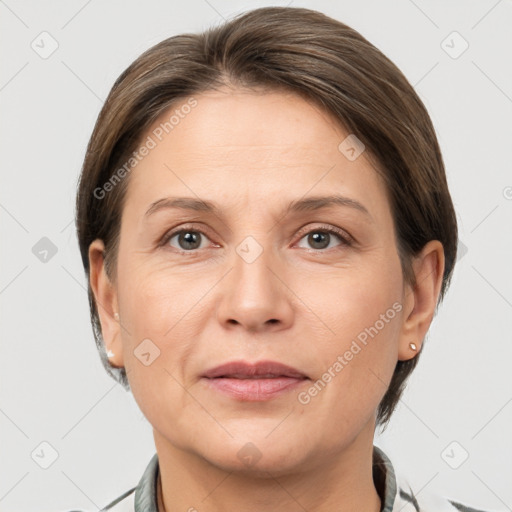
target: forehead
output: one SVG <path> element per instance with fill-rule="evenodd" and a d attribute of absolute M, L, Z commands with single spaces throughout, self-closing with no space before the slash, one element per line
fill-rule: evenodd
<path fill-rule="evenodd" d="M 334 131 L 341 137 L 345 132 L 335 118 L 317 105 L 294 93 L 283 91 L 265 91 L 225 88 L 218 91 L 208 91 L 194 97 L 197 103 L 175 128 L 188 138 L 197 137 L 197 143 L 215 146 L 245 146 L 247 150 L 256 150 L 260 147 L 280 147 L 291 145 L 298 149 L 302 146 L 312 149 L 322 140 L 322 135 Z M 167 111 L 153 124 L 157 125 L 168 117 Z M 176 109 L 180 110 L 180 105 L 171 108 L 171 112 Z M 201 120 L 197 123 L 185 121 L 188 120 Z"/>
<path fill-rule="evenodd" d="M 377 203 L 384 198 L 384 183 L 364 153 L 355 160 L 349 159 L 339 146 L 350 135 L 334 117 L 320 107 L 296 94 L 279 91 L 258 91 L 228 88 L 218 91 L 209 91 L 178 101 L 157 119 L 142 138 L 143 142 L 151 139 L 152 148 L 131 171 L 126 204 L 133 204 L 139 210 L 166 195 L 195 197 L 229 205 L 231 201 L 238 201 L 238 205 L 268 206 L 268 201 L 282 197 L 289 202 L 310 192 L 314 195 L 337 192 L 366 198 L 366 203 Z"/>

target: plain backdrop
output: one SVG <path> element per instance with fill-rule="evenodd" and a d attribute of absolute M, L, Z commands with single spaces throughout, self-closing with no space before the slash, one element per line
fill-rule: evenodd
<path fill-rule="evenodd" d="M 0 369 L 0 511 L 97 510 L 136 484 L 155 450 L 151 428 L 131 396 L 105 373 L 96 350 L 89 320 L 86 284 L 73 222 L 76 184 L 87 143 L 100 108 L 116 78 L 145 49 L 174 34 L 199 31 L 248 9 L 269 5 L 288 5 L 315 8 L 355 28 L 395 62 L 413 85 L 427 107 L 439 137 L 460 229 L 460 253 L 450 290 L 431 327 L 422 356 L 388 429 L 375 438 L 416 493 L 431 491 L 490 510 L 512 510 L 512 333 L 512 4 L 511 0 L 453 1 L 300 1 L 286 2 L 201 0 L 136 2 L 132 0 L 0 1 L 0 77 L 2 184 L 0 191 L 1 240 L 0 311 L 1 346 Z"/>

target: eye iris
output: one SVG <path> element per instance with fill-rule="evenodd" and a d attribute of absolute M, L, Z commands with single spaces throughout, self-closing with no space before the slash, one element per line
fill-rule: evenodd
<path fill-rule="evenodd" d="M 330 233 L 314 232 L 310 234 L 309 233 L 308 239 L 309 237 L 309 241 L 315 248 L 320 249 L 327 247 L 329 245 Z M 317 246 L 317 244 L 320 244 L 320 247 Z M 325 241 L 327 241 L 326 245 Z"/>
<path fill-rule="evenodd" d="M 182 248 L 186 249 L 194 249 L 200 246 L 200 236 L 199 234 L 195 232 L 186 231 L 179 234 L 179 240 L 180 246 L 182 246 L 182 242 L 185 243 L 185 247 Z M 194 246 L 192 247 L 191 247 L 187 244 L 191 244 Z M 195 247 L 194 244 L 198 244 Z"/>

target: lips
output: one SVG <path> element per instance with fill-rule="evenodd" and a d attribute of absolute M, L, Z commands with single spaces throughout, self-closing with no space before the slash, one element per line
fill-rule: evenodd
<path fill-rule="evenodd" d="M 227 397 L 240 402 L 261 402 L 271 400 L 291 393 L 307 383 L 309 377 L 295 368 L 273 361 L 262 361 L 255 363 L 251 363 L 243 361 L 234 361 L 212 368 L 203 374 L 201 380 L 209 390 Z"/>
<path fill-rule="evenodd" d="M 232 361 L 210 369 L 201 376 L 209 379 L 220 378 L 243 379 L 263 379 L 282 378 L 284 377 L 298 379 L 307 379 L 308 376 L 296 369 L 278 362 L 270 361 L 260 361 L 255 363 L 251 363 L 243 361 Z"/>

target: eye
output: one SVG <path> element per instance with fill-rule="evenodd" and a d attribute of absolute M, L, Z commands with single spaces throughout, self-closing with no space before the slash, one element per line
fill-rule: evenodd
<path fill-rule="evenodd" d="M 340 241 L 340 246 L 351 246 L 353 242 L 352 237 L 347 233 L 341 229 L 330 226 L 320 226 L 308 231 L 300 230 L 301 240 L 307 237 L 307 242 L 311 244 L 314 250 L 322 251 L 328 249 L 333 235 Z M 164 236 L 160 245 L 165 246 L 170 245 L 175 249 L 182 252 L 193 252 L 198 249 L 203 249 L 201 237 L 208 238 L 204 231 L 196 228 L 192 228 L 182 227 L 181 229 L 173 231 Z M 173 239 L 176 239 L 175 246 L 171 243 Z"/>
<path fill-rule="evenodd" d="M 170 245 L 178 250 L 185 252 L 193 251 L 205 247 L 201 247 L 201 236 L 206 237 L 206 235 L 203 231 L 196 229 L 192 229 L 182 228 L 182 229 L 172 232 L 165 236 L 162 241 L 162 245 L 168 245 L 175 237 L 178 247 L 171 244 Z"/>
<path fill-rule="evenodd" d="M 307 238 L 307 242 L 312 245 L 313 249 L 320 250 L 328 248 L 334 234 L 341 242 L 342 246 L 352 246 L 352 237 L 342 230 L 331 226 L 321 226 L 310 230 L 309 229 L 301 239 Z"/>

